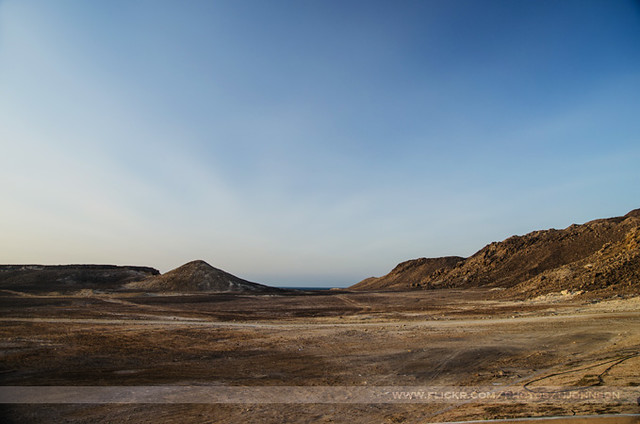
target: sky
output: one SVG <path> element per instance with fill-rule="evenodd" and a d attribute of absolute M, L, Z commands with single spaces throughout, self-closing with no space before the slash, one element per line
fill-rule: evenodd
<path fill-rule="evenodd" d="M 384 275 L 399 262 L 418 257 L 469 256 L 488 243 L 539 229 L 560 228 L 598 218 L 623 215 L 640 205 L 640 2 L 617 0 L 430 0 L 416 1 L 294 0 L 165 1 L 0 0 L 0 263 L 90 263 L 152 266 L 164 272 L 196 258 L 251 281 L 280 286 L 349 286 L 367 277 Z"/>

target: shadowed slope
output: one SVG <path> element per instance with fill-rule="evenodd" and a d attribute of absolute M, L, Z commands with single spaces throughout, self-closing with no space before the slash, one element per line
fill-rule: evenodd
<path fill-rule="evenodd" d="M 443 275 L 465 259 L 454 255 L 449 257 L 433 258 L 421 258 L 400 263 L 390 272 L 384 276 L 379 278 L 373 277 L 368 278 L 350 287 L 350 289 L 357 290 L 401 290 L 420 287 L 424 282 L 436 279 L 439 275 Z"/>
<path fill-rule="evenodd" d="M 119 289 L 123 284 L 144 279 L 159 274 L 158 270 L 148 267 L 104 265 L 0 265 L 0 289 L 10 290 L 22 292 L 66 292 L 84 289 L 105 290 Z"/>

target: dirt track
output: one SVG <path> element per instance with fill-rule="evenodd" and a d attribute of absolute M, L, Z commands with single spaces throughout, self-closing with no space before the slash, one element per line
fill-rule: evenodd
<path fill-rule="evenodd" d="M 3 385 L 68 386 L 212 385 L 258 387 L 285 386 L 355 387 L 370 386 L 502 386 L 531 384 L 570 387 L 595 384 L 614 387 L 636 387 L 640 381 L 640 324 L 640 310 L 637 299 L 590 303 L 578 299 L 556 298 L 543 302 L 512 302 L 493 299 L 490 292 L 442 291 L 434 292 L 384 293 L 332 293 L 295 296 L 247 296 L 235 295 L 151 296 L 142 295 L 23 297 L 12 294 L 0 297 L 2 364 L 0 376 Z M 639 413 L 638 405 L 628 402 L 590 403 L 492 403 L 486 402 L 374 404 L 258 404 L 249 402 L 229 404 L 31 405 L 4 405 L 1 411 L 8 421 L 50 422 L 52 417 L 73 422 L 399 422 L 415 423 L 553 415 Z M 607 370 L 608 365 L 621 359 L 628 358 Z"/>

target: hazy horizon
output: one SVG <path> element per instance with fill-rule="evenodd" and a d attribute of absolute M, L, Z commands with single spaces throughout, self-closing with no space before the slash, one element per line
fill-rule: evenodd
<path fill-rule="evenodd" d="M 0 263 L 68 264 L 87 263 L 151 266 L 165 272 L 197 258 L 249 281 L 282 286 L 346 286 L 371 276 L 383 275 L 399 262 L 418 257 L 469 256 L 488 243 L 526 232 L 621 215 L 639 207 L 640 191 L 640 7 L 637 1 L 458 0 L 393 2 L 389 1 L 111 1 L 107 2 L 0 0 L 0 235 Z"/>

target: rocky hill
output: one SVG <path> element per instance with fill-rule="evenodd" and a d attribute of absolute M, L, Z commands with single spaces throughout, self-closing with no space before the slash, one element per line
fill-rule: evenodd
<path fill-rule="evenodd" d="M 120 288 L 123 284 L 144 279 L 159 274 L 158 270 L 148 267 L 104 265 L 57 265 L 53 266 L 41 265 L 0 265 L 0 289 L 31 293 L 38 292 L 63 292 L 76 291 L 84 289 L 103 290 L 112 290 Z"/>
<path fill-rule="evenodd" d="M 253 293 L 260 292 L 279 291 L 279 289 L 266 286 L 244 280 L 226 272 L 216 268 L 201 260 L 197 260 L 188 263 L 164 274 L 148 278 L 144 280 L 130 283 L 125 286 L 128 289 L 135 290 L 169 292 L 244 292 Z"/>
<path fill-rule="evenodd" d="M 379 278 L 373 277 L 368 278 L 349 288 L 355 290 L 377 290 L 381 289 L 392 290 L 401 290 L 409 288 L 418 288 L 422 286 L 423 282 L 437 279 L 437 277 L 451 270 L 465 258 L 454 256 L 449 257 L 431 258 L 421 258 L 400 263 L 390 272 L 384 276 Z"/>
<path fill-rule="evenodd" d="M 467 259 L 457 258 L 418 259 L 402 263 L 388 274 L 379 278 L 368 278 L 350 288 L 357 290 L 390 290 L 420 288 L 454 288 L 491 287 L 507 289 L 510 294 L 519 293 L 533 295 L 563 290 L 608 291 L 619 293 L 637 293 L 640 289 L 640 208 L 620 217 L 596 220 L 580 225 L 573 225 L 561 230 L 553 229 L 533 232 L 522 236 L 513 236 L 503 241 L 489 244 Z"/>

